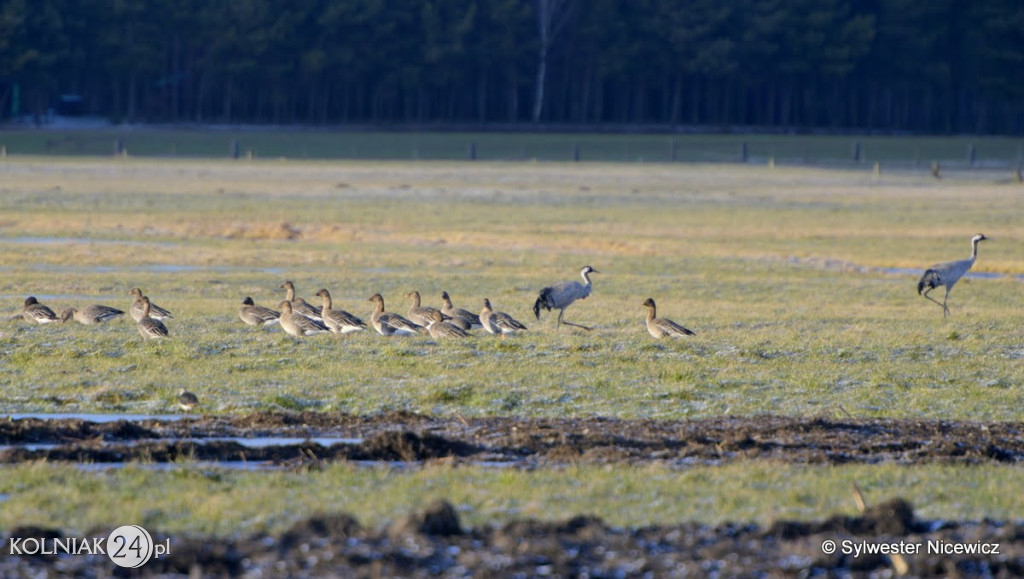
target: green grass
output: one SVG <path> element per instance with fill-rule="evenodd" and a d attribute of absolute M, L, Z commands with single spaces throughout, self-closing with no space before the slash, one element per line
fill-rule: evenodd
<path fill-rule="evenodd" d="M 1024 339 L 1017 299 L 1020 282 L 1011 277 L 962 281 L 951 296 L 952 317 L 915 294 L 915 273 L 890 273 L 884 268 L 922 269 L 932 262 L 967 256 L 969 235 L 982 230 L 993 239 L 983 244 L 976 271 L 1007 274 L 1024 273 L 1024 256 L 1015 250 L 1024 236 L 1019 187 L 983 181 L 941 183 L 904 174 L 878 181 L 852 172 L 701 166 L 254 163 L 247 169 L 215 162 L 56 160 L 9 163 L 0 209 L 5 250 L 0 298 L 12 314 L 30 294 L 57 308 L 94 302 L 127 307 L 127 289 L 137 286 L 174 314 L 167 343 L 143 343 L 129 319 L 98 328 L 4 323 L 0 331 L 0 411 L 162 411 L 182 385 L 200 393 L 208 412 L 241 412 L 278 407 L 372 412 L 387 409 L 474 415 L 509 414 L 680 418 L 770 412 L 802 416 L 843 411 L 859 416 L 1016 420 L 1024 395 L 1017 386 Z M 402 294 L 417 288 L 429 305 L 446 289 L 458 305 L 476 310 L 484 297 L 530 326 L 531 331 L 502 342 L 484 334 L 462 343 L 438 343 L 427 338 L 385 339 L 373 333 L 292 340 L 280 332 L 252 329 L 237 321 L 236 311 L 244 295 L 275 307 L 289 278 L 309 300 L 319 286 L 331 289 L 336 306 L 369 318 L 368 296 L 380 291 L 393 312 L 409 308 Z M 594 296 L 569 308 L 566 318 L 597 326 L 593 333 L 554 328 L 553 314 L 536 323 L 530 310 L 539 287 L 574 277 L 584 263 L 596 267 Z M 648 296 L 656 298 L 660 313 L 699 332 L 693 339 L 656 342 L 645 333 L 641 303 Z"/>
<path fill-rule="evenodd" d="M 437 466 L 408 471 L 338 465 L 319 471 L 299 473 L 226 471 L 185 464 L 179 471 L 158 472 L 135 466 L 83 476 L 75 467 L 39 464 L 5 468 L 0 484 L 0 494 L 7 495 L 0 517 L 0 530 L 23 525 L 57 526 L 77 533 L 135 523 L 162 533 L 202 533 L 218 535 L 280 531 L 311 514 L 346 512 L 355 515 L 365 527 L 377 528 L 441 497 L 456 505 L 465 525 L 475 526 L 528 517 L 549 520 L 589 513 L 617 526 L 669 525 L 690 520 L 714 525 L 725 522 L 754 522 L 767 525 L 776 520 L 814 520 L 838 513 L 856 515 L 852 484 L 858 485 L 870 505 L 897 496 L 911 499 L 919 519 L 1004 520 L 1024 513 L 1024 498 L 1008 489 L 1021 488 L 1020 468 L 1003 466 L 800 466 L 754 462 L 716 467 L 696 467 L 679 470 L 656 466 L 638 468 L 570 467 L 564 469 L 529 471 Z"/>
<path fill-rule="evenodd" d="M 239 413 L 274 408 L 371 412 L 399 408 L 432 414 L 691 418 L 730 414 L 841 415 L 972 420 L 1020 420 L 1024 336 L 1017 275 L 1024 273 L 1022 188 L 997 172 L 965 172 L 939 182 L 921 171 L 839 171 L 726 165 L 253 161 L 30 158 L 10 157 L 0 165 L 0 311 L 15 313 L 29 294 L 57 308 L 98 302 L 127 308 L 129 289 L 137 286 L 174 314 L 168 342 L 144 343 L 129 320 L 98 327 L 29 325 L 21 321 L 0 322 L 0 412 L 167 412 L 182 385 L 199 394 L 205 413 Z M 195 467 L 164 474 L 139 469 L 84 475 L 64 465 L 27 465 L 3 469 L 1 529 L 27 522 L 83 528 L 126 520 L 160 529 L 211 532 L 279 528 L 312 511 L 350 510 L 370 525 L 441 495 L 459 504 L 471 523 L 522 515 L 554 517 L 590 511 L 616 524 L 818 517 L 851 507 L 849 482 L 866 486 L 870 501 L 905 495 L 929 518 L 1003 518 L 1019 514 L 1020 469 L 1010 467 L 866 466 L 831 468 L 740 464 L 687 470 L 587 468 L 528 473 L 444 468 L 403 473 L 332 466 L 324 473 L 212 473 Z M 235 316 L 243 296 L 273 307 L 283 298 L 283 281 L 290 278 L 308 300 L 320 286 L 331 290 L 336 306 L 368 318 L 371 293 L 382 292 L 391 311 L 408 310 L 402 295 L 416 288 L 432 306 L 445 289 L 459 306 L 478 310 L 484 297 L 530 326 L 530 331 L 503 341 L 484 335 L 459 343 L 362 335 L 291 340 L 279 332 L 245 327 Z M 970 237 L 985 232 L 976 271 L 1003 277 L 961 281 L 951 296 L 952 317 L 915 294 L 918 271 L 935 262 L 968 256 Z M 596 326 L 596 331 L 556 330 L 550 313 L 538 324 L 529 311 L 540 286 L 574 278 L 586 263 L 597 268 L 594 295 L 567 310 L 567 319 Z M 644 297 L 657 299 L 660 313 L 699 332 L 683 341 L 654 341 L 642 327 Z"/>
<path fill-rule="evenodd" d="M 741 158 L 741 146 L 745 144 L 749 163 L 765 163 L 769 159 L 796 164 L 841 163 L 854 165 L 854 146 L 861 144 L 861 162 L 868 171 L 874 162 L 928 170 L 932 161 L 942 161 L 947 168 L 968 166 L 968 147 L 974 145 L 979 165 L 1015 166 L 1022 154 L 1022 140 L 1002 137 L 919 137 L 798 135 L 608 134 L 424 132 L 387 132 L 262 129 L 206 131 L 186 129 L 133 127 L 127 128 L 112 127 L 86 130 L 8 130 L 0 134 L 0 143 L 10 155 L 112 156 L 117 141 L 134 157 L 174 157 L 229 158 L 236 142 L 241 156 L 268 159 L 331 159 L 468 160 L 473 150 L 480 161 L 572 161 L 577 158 L 586 162 L 735 162 Z"/>

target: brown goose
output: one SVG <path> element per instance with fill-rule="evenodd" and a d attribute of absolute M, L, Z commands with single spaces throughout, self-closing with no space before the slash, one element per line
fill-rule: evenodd
<path fill-rule="evenodd" d="M 443 304 L 441 312 L 450 317 L 453 324 L 458 326 L 465 330 L 475 329 L 482 327 L 481 321 L 478 315 L 464 309 L 454 307 L 447 291 L 443 291 L 441 297 Z M 466 323 L 455 323 L 458 321 L 463 321 Z"/>
<path fill-rule="evenodd" d="M 483 303 L 483 308 L 480 315 L 480 319 L 483 327 L 486 331 L 492 334 L 500 335 L 504 338 L 506 334 L 527 330 L 526 326 L 506 313 L 493 311 L 491 304 L 488 298 L 484 298 Z"/>
<path fill-rule="evenodd" d="M 320 309 L 315 307 L 308 303 L 302 298 L 296 297 L 294 285 L 292 281 L 285 281 L 280 287 L 286 290 L 286 300 L 290 302 L 294 312 L 318 321 L 322 321 Z"/>
<path fill-rule="evenodd" d="M 102 323 L 124 315 L 124 311 L 104 305 L 90 305 L 80 309 L 72 307 L 65 309 L 60 316 L 62 323 L 72 319 L 84 325 L 92 325 Z"/>
<path fill-rule="evenodd" d="M 378 293 L 370 297 L 368 301 L 375 302 L 376 306 L 371 318 L 371 323 L 376 331 L 382 335 L 386 336 L 399 335 L 410 335 L 416 333 L 424 332 L 425 328 L 409 320 L 398 314 L 386 312 L 383 297 Z"/>
<path fill-rule="evenodd" d="M 143 292 L 138 288 L 134 288 L 127 294 L 135 298 L 129 310 L 131 317 L 137 322 L 141 321 L 143 312 L 142 303 Z M 169 311 L 155 304 L 150 303 L 150 317 L 158 320 L 171 319 L 174 317 Z"/>
<path fill-rule="evenodd" d="M 331 295 L 327 289 L 320 289 L 315 295 L 322 297 L 322 302 L 321 317 L 325 325 L 333 332 L 337 334 L 343 334 L 366 330 L 366 324 L 361 319 L 346 311 L 333 309 Z"/>
<path fill-rule="evenodd" d="M 432 318 L 430 323 L 427 327 L 430 336 L 436 339 L 457 338 L 464 338 L 469 337 L 469 334 L 461 328 L 443 320 L 443 316 L 440 310 L 434 310 L 432 314 Z"/>
<path fill-rule="evenodd" d="M 656 317 L 656 304 L 652 298 L 647 298 L 642 304 L 648 308 L 646 319 L 646 326 L 649 333 L 654 337 L 659 339 L 666 336 L 673 337 L 680 337 L 688 335 L 696 335 L 694 332 L 668 319 Z"/>
<path fill-rule="evenodd" d="M 239 311 L 239 316 L 242 321 L 248 325 L 255 326 L 267 326 L 275 324 L 279 322 L 280 313 L 274 310 L 261 306 L 255 305 L 251 297 L 247 297 L 242 301 L 242 306 Z"/>
<path fill-rule="evenodd" d="M 140 299 L 142 311 L 141 317 L 138 321 L 137 325 L 140 335 L 147 339 L 160 339 L 169 337 L 169 332 L 165 325 L 158 319 L 151 317 L 151 304 L 148 297 L 142 296 Z"/>
<path fill-rule="evenodd" d="M 292 303 L 286 300 L 279 303 L 280 315 L 279 322 L 282 328 L 287 333 L 295 337 L 299 337 L 328 332 L 329 330 L 323 323 L 300 314 L 293 312 Z"/>
<path fill-rule="evenodd" d="M 48 307 L 42 304 L 33 296 L 29 296 L 24 302 L 21 315 L 27 321 L 39 324 L 45 324 L 57 322 L 59 319 L 55 313 Z"/>
<path fill-rule="evenodd" d="M 433 312 L 441 310 L 426 306 L 421 306 L 421 298 L 418 291 L 414 290 L 405 295 L 405 297 L 411 299 L 412 303 L 408 312 L 408 318 L 413 322 L 421 326 L 426 327 L 433 319 Z M 442 320 L 448 317 L 442 315 Z"/>

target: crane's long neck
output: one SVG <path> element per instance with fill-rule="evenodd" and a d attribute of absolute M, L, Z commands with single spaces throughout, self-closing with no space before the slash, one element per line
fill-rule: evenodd
<path fill-rule="evenodd" d="M 979 238 L 972 238 L 972 251 L 970 259 L 972 262 L 976 260 L 977 256 L 978 244 L 980 240 Z"/>
<path fill-rule="evenodd" d="M 589 277 L 589 272 L 585 271 L 581 271 L 581 275 L 584 281 L 584 285 L 589 289 L 592 285 L 592 283 Z"/>

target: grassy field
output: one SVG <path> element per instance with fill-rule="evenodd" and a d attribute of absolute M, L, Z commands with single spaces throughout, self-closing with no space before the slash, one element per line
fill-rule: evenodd
<path fill-rule="evenodd" d="M 1021 488 L 1019 467 L 980 468 L 957 466 L 874 466 L 812 467 L 758 462 L 718 467 L 694 467 L 682 471 L 654 466 L 637 468 L 572 467 L 562 470 L 523 471 L 433 466 L 405 471 L 336 465 L 319 472 L 276 472 L 248 473 L 187 466 L 177 471 L 159 472 L 140 467 L 84 475 L 74 467 L 42 464 L 5 468 L 0 493 L 12 495 L 0 513 L 0 530 L 30 523 L 85 532 L 132 522 L 162 533 L 203 533 L 229 537 L 237 532 L 279 532 L 310 514 L 349 512 L 365 526 L 375 529 L 439 498 L 447 499 L 459 510 L 465 526 L 475 526 L 524 518 L 567 519 L 580 513 L 600 516 L 611 525 L 634 527 L 700 521 L 710 524 L 749 522 L 769 525 L 772 521 L 818 519 L 834 513 L 857 515 L 852 484 L 857 484 L 870 505 L 897 496 L 912 498 L 917 516 L 925 520 L 1001 520 L 1024 511 L 1024 497 L 1007 489 Z"/>
<path fill-rule="evenodd" d="M 13 315 L 28 294 L 58 308 L 95 302 L 128 306 L 127 289 L 137 286 L 175 314 L 169 343 L 143 343 L 130 320 L 101 327 L 5 325 L 0 340 L 6 371 L 0 381 L 0 411 L 162 411 L 181 385 L 198 391 L 210 412 L 242 412 L 276 406 L 349 410 L 408 409 L 430 413 L 580 415 L 669 418 L 770 412 L 803 415 L 843 411 L 858 416 L 916 416 L 964 419 L 1018 419 L 1022 398 L 1018 379 L 1024 344 L 1017 304 L 1023 267 L 1021 188 L 981 181 L 951 184 L 895 174 L 879 182 L 858 173 L 715 166 L 398 164 L 266 162 L 243 166 L 215 162 L 39 160 L 7 164 L 2 201 L 4 261 L 0 295 Z M 235 314 L 243 296 L 274 307 L 284 296 L 278 285 L 290 278 L 308 300 L 320 286 L 332 290 L 336 306 L 368 318 L 370 294 L 381 292 L 394 312 L 409 309 L 403 294 L 416 288 L 434 306 L 445 289 L 459 306 L 477 310 L 484 297 L 530 326 L 531 332 L 501 342 L 486 335 L 458 343 L 383 338 L 372 333 L 294 341 L 280 332 L 243 327 Z M 952 317 L 916 294 L 917 273 L 932 262 L 968 256 L 970 235 L 986 232 L 976 270 L 1001 276 L 963 281 L 951 295 Z M 569 308 L 566 318 L 597 326 L 591 333 L 554 327 L 553 315 L 535 322 L 530 309 L 540 286 L 576 276 L 583 264 L 596 267 L 594 296 Z M 644 298 L 655 297 L 661 313 L 699 332 L 695 339 L 656 343 L 643 330 Z"/>
<path fill-rule="evenodd" d="M 0 133 L 0 145 L 11 155 L 32 155 L 111 156 L 119 146 L 132 156 L 203 158 L 253 157 L 267 159 L 444 160 L 521 161 L 525 160 L 604 162 L 692 162 L 707 163 L 738 162 L 745 152 L 747 162 L 763 164 L 771 158 L 780 163 L 799 164 L 860 165 L 870 170 L 873 163 L 928 171 L 933 160 L 948 166 L 969 167 L 973 148 L 975 166 L 1013 168 L 1024 158 L 1024 140 L 1004 137 L 916 137 L 853 135 L 722 134 L 630 134 L 430 132 L 405 131 L 373 132 L 357 129 L 327 131 L 295 128 L 185 128 L 173 129 L 138 126 L 100 126 L 85 130 L 54 127 L 44 130 L 10 128 Z M 854 157 L 859 145 L 859 159 Z"/>
<path fill-rule="evenodd" d="M 971 171 L 938 181 L 921 171 L 872 172 L 737 165 L 498 163 L 38 158 L 9 156 L 0 166 L 0 310 L 15 315 L 28 294 L 55 308 L 99 302 L 128 309 L 128 289 L 137 286 L 174 314 L 169 342 L 144 343 L 129 320 L 96 327 L 0 322 L 0 412 L 168 412 L 180 386 L 199 393 L 205 413 L 241 413 L 272 408 L 342 410 L 361 413 L 397 408 L 436 414 L 689 418 L 724 414 L 851 415 L 861 417 L 928 417 L 967 420 L 1021 420 L 1024 348 L 1019 275 L 1024 273 L 1024 189 L 998 172 Z M 241 513 L 222 525 L 200 515 L 179 520 L 158 506 L 154 518 L 166 529 L 209 530 L 279 524 L 326 502 L 372 520 L 447 488 L 477 522 L 504 512 L 553 516 L 569 510 L 589 512 L 626 525 L 684 517 L 704 520 L 818 516 L 849 499 L 849 480 L 879 479 L 879 495 L 900 492 L 938 517 L 1020 515 L 1022 509 L 998 490 L 1019 487 L 1019 468 L 858 467 L 851 470 L 755 465 L 769 479 L 754 487 L 729 487 L 741 466 L 655 473 L 627 468 L 532 474 L 461 469 L 397 474 L 339 468 L 317 475 L 225 474 L 227 505 L 236 489 L 302 494 L 319 481 L 366 489 L 390 481 L 378 509 L 326 495 L 321 503 L 281 504 L 278 513 Z M 382 292 L 391 311 L 406 312 L 404 294 L 416 288 L 430 306 L 447 290 L 457 305 L 477 311 L 484 296 L 531 328 L 503 342 L 485 334 L 460 343 L 439 343 L 427 338 L 387 339 L 372 333 L 291 340 L 281 332 L 244 327 L 235 313 L 243 296 L 273 307 L 284 297 L 279 285 L 289 278 L 308 301 L 319 287 L 331 289 L 336 306 L 368 318 L 371 293 Z M 6 470 L 0 494 L 9 494 L 0 527 L 23 521 L 95 525 L 102 515 L 67 515 L 113 486 L 126 502 L 149 500 L 139 488 L 205 488 L 202 472 L 96 474 L 65 488 L 71 469 L 38 464 Z M 586 264 L 596 267 L 594 295 L 568 309 L 565 318 L 597 327 L 593 332 L 556 328 L 550 313 L 537 323 L 530 309 L 540 286 L 572 278 Z M 917 277 L 933 262 L 968 257 L 970 236 L 986 233 L 975 271 L 986 275 L 960 282 L 951 296 L 952 317 L 916 294 Z M 682 342 L 654 341 L 643 328 L 644 298 L 656 299 L 660 313 L 698 332 Z M 704 507 L 665 509 L 663 505 L 694 501 L 703 493 L 711 497 Z M 569 487 L 562 494 L 532 494 L 531 485 Z M 624 498 L 612 482 L 643 487 Z M 549 508 L 564 494 L 576 498 L 560 510 Z"/>

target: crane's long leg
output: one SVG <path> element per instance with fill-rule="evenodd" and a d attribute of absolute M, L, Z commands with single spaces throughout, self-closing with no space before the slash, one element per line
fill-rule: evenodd
<path fill-rule="evenodd" d="M 939 302 L 935 299 L 928 295 L 934 288 L 930 288 L 921 295 L 927 299 L 935 303 L 943 308 L 944 313 L 944 317 L 948 315 L 948 309 L 947 305 L 943 302 Z M 948 289 L 945 297 L 948 299 Z"/>
<path fill-rule="evenodd" d="M 943 304 L 944 317 L 948 317 L 950 313 L 947 303 L 949 294 L 951 290 L 951 287 L 947 286 Z"/>
<path fill-rule="evenodd" d="M 583 329 L 587 331 L 591 331 L 591 328 L 589 327 L 574 323 L 563 320 L 564 310 L 560 310 L 560 313 L 558 317 L 558 323 L 576 327 Z"/>

